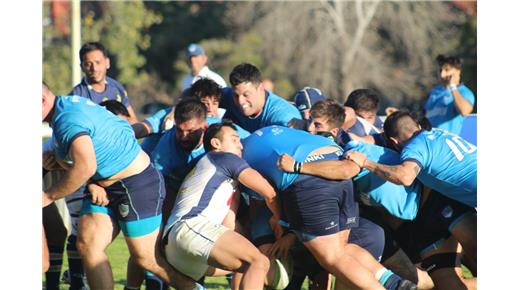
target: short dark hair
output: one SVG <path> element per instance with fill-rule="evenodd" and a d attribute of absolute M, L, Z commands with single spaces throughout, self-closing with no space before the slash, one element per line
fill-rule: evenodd
<path fill-rule="evenodd" d="M 322 100 L 317 102 L 311 107 L 310 112 L 311 117 L 318 118 L 322 117 L 327 118 L 329 124 L 334 128 L 341 128 L 345 120 L 345 111 L 343 107 L 335 99 L 327 98 L 329 99 Z"/>
<path fill-rule="evenodd" d="M 379 107 L 379 96 L 377 92 L 371 89 L 357 89 L 352 91 L 347 98 L 346 103 L 345 101 L 344 106 L 348 106 L 354 109 L 354 111 L 362 111 L 377 112 Z"/>
<path fill-rule="evenodd" d="M 199 100 L 191 98 L 181 100 L 176 106 L 174 114 L 175 123 L 180 124 L 192 119 L 205 119 L 207 115 L 207 110 L 205 105 Z"/>
<path fill-rule="evenodd" d="M 229 78 L 230 82 L 233 87 L 246 82 L 250 82 L 257 85 L 261 83 L 263 79 L 261 73 L 259 69 L 253 65 L 248 63 L 242 63 L 236 66 L 235 66 L 230 74 Z"/>
<path fill-rule="evenodd" d="M 80 62 L 83 62 L 83 59 L 86 53 L 97 50 L 101 51 L 106 58 L 107 56 L 107 52 L 105 48 L 101 43 L 97 42 L 86 42 L 81 48 L 79 52 Z"/>
<path fill-rule="evenodd" d="M 199 99 L 206 97 L 213 97 L 220 101 L 222 94 L 222 88 L 214 81 L 210 79 L 206 78 L 202 78 L 193 83 L 186 93 L 186 96 L 195 97 Z"/>
<path fill-rule="evenodd" d="M 408 121 L 412 120 L 415 125 L 419 125 L 415 119 L 408 110 L 400 110 L 393 113 L 387 117 L 384 123 L 384 133 L 387 138 L 394 137 L 398 137 L 401 133 L 402 129 L 404 128 L 406 124 L 411 123 Z"/>
<path fill-rule="evenodd" d="M 462 67 L 462 60 L 460 57 L 454 56 L 450 56 L 441 54 L 436 57 L 436 60 L 440 68 L 441 67 L 446 64 L 451 66 L 460 70 Z"/>
<path fill-rule="evenodd" d="M 115 115 L 122 115 L 127 117 L 131 117 L 126 107 L 120 102 L 116 100 L 108 100 L 100 103 L 99 105 L 104 107 L 109 111 Z"/>
<path fill-rule="evenodd" d="M 236 131 L 238 131 L 237 130 L 234 124 L 230 121 L 226 119 L 225 119 L 220 123 L 215 123 L 210 125 L 206 130 L 204 134 L 203 140 L 203 144 L 205 151 L 205 152 L 209 152 L 213 150 L 214 149 L 212 145 L 211 144 L 211 139 L 214 138 L 220 138 L 220 134 L 223 127 L 227 127 L 231 128 Z"/>

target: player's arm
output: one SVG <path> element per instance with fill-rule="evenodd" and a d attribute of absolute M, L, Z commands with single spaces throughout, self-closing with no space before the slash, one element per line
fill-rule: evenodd
<path fill-rule="evenodd" d="M 134 132 L 135 138 L 138 139 L 151 135 L 153 130 L 150 124 L 145 120 L 143 121 L 134 123 L 131 125 Z"/>
<path fill-rule="evenodd" d="M 126 107 L 130 116 L 129 119 L 129 123 L 132 125 L 139 122 L 138 121 L 135 112 L 131 105 L 130 104 Z"/>
<path fill-rule="evenodd" d="M 251 168 L 247 168 L 242 171 L 238 177 L 239 182 L 245 186 L 258 193 L 263 197 L 267 206 L 270 210 L 272 212 L 273 216 L 270 221 L 271 226 L 275 232 L 277 238 L 281 237 L 283 230 L 278 223 L 280 219 L 281 215 L 281 206 L 279 200 L 276 196 L 276 191 L 271 185 L 260 173 L 255 170 Z"/>
<path fill-rule="evenodd" d="M 459 91 L 457 87 L 451 87 L 450 85 L 450 90 L 452 93 L 454 97 L 454 105 L 456 110 L 463 116 L 465 116 L 471 113 L 473 109 L 473 105 L 467 100 L 465 99 Z"/>
<path fill-rule="evenodd" d="M 366 158 L 366 156 L 362 153 L 354 151 L 349 151 L 347 154 L 347 158 L 353 161 L 360 166 L 367 169 L 380 177 L 393 183 L 401 185 L 410 186 L 413 182 L 417 176 L 420 171 L 420 166 L 416 162 L 412 161 L 404 161 L 402 164 L 390 166 L 377 163 Z"/>
<path fill-rule="evenodd" d="M 83 135 L 74 139 L 71 144 L 69 150 L 69 155 L 71 156 L 73 163 L 70 168 L 66 171 L 62 180 L 43 193 L 43 205 L 44 207 L 58 199 L 66 196 L 77 190 L 80 186 L 88 181 L 95 173 L 97 169 L 97 165 L 96 158 L 92 141 L 88 135 Z"/>
<path fill-rule="evenodd" d="M 460 82 L 460 71 L 455 71 L 452 75 L 450 79 L 450 83 L 449 88 L 454 98 L 454 105 L 456 110 L 463 116 L 470 114 L 473 109 L 473 104 L 472 104 L 462 96 L 458 89 L 458 86 Z"/>
<path fill-rule="evenodd" d="M 328 179 L 337 180 L 344 180 L 352 178 L 360 172 L 360 168 L 357 164 L 350 160 L 331 160 L 311 162 L 301 163 L 297 167 L 295 160 L 287 154 L 281 154 L 279 157 L 277 166 L 281 169 L 287 172 L 295 172 L 295 169 L 299 169 L 299 173 L 317 176 Z"/>

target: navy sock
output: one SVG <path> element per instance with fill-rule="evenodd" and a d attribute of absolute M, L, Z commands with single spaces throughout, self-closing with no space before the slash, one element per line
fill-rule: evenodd
<path fill-rule="evenodd" d="M 148 271 L 146 271 L 146 281 L 145 279 L 146 286 L 146 290 L 166 290 L 169 288 L 167 284 L 162 281 L 159 277 L 152 273 Z"/>
<path fill-rule="evenodd" d="M 402 279 L 397 275 L 393 273 L 386 279 L 386 282 L 382 285 L 386 288 L 384 289 L 393 290 L 398 289 L 399 286 Z"/>
<path fill-rule="evenodd" d="M 76 247 L 76 243 L 77 237 L 74 235 L 70 235 L 67 241 L 67 251 L 69 267 L 70 282 L 70 289 L 72 290 L 81 289 L 86 286 L 85 283 L 85 274 L 84 272 L 81 258 Z"/>
<path fill-rule="evenodd" d="M 46 279 L 46 290 L 59 290 L 60 277 L 63 259 L 63 255 L 64 247 L 62 246 L 55 246 L 49 245 L 48 248 L 49 248 L 50 264 L 49 270 L 45 273 Z"/>

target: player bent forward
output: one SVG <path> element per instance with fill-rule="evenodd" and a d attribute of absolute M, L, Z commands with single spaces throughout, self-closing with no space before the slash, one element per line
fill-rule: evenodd
<path fill-rule="evenodd" d="M 265 197 L 268 206 L 274 215 L 269 222 L 274 231 L 281 234 L 282 229 L 278 224 L 280 213 L 280 208 L 275 198 L 275 191 L 265 179 L 255 170 L 251 168 L 241 157 L 243 148 L 238 134 L 234 126 L 229 123 L 211 125 L 206 131 L 203 142 L 205 149 L 208 153 L 199 161 L 184 180 L 164 232 L 165 252 L 168 262 L 183 273 L 196 280 L 205 275 L 220 275 L 225 273 L 221 269 L 245 273 L 240 285 L 242 289 L 263 289 L 265 277 L 269 269 L 269 260 L 250 242 L 246 238 L 221 224 L 230 209 L 231 200 L 239 197 L 236 187 L 237 181 Z"/>

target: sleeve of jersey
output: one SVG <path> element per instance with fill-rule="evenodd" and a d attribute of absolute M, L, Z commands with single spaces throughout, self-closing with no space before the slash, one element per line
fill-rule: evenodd
<path fill-rule="evenodd" d="M 60 116 L 63 121 L 58 122 L 53 126 L 54 133 L 53 135 L 57 143 L 57 147 L 61 149 L 60 152 L 67 153 L 69 149 L 71 143 L 78 137 L 84 135 L 89 135 L 93 131 L 93 127 L 90 121 L 82 114 L 78 112 L 70 112 L 72 113 L 67 113 Z"/>
<path fill-rule="evenodd" d="M 241 172 L 246 169 L 250 167 L 248 163 L 244 160 L 236 155 L 231 153 L 225 152 L 221 154 L 213 154 L 211 157 L 216 165 L 220 167 L 223 171 L 225 175 L 231 177 L 229 178 L 237 179 Z"/>
<path fill-rule="evenodd" d="M 403 149 L 401 153 L 401 162 L 412 161 L 418 164 L 422 169 L 426 165 L 427 159 L 429 153 L 426 145 L 423 140 L 416 137 L 406 145 Z"/>
<path fill-rule="evenodd" d="M 461 95 L 469 102 L 473 105 L 475 102 L 475 98 L 473 92 L 469 89 L 465 87 L 462 87 L 464 88 L 460 90 Z"/>
<path fill-rule="evenodd" d="M 170 107 L 158 111 L 151 116 L 145 119 L 144 121 L 148 123 L 152 129 L 152 133 L 159 133 L 160 131 L 161 124 L 163 123 L 165 117 L 171 112 L 172 108 Z"/>
<path fill-rule="evenodd" d="M 121 96 L 121 103 L 126 107 L 130 106 L 131 105 L 127 92 L 124 88 L 122 84 L 118 82 L 115 82 L 117 89 L 119 92 Z"/>
<path fill-rule="evenodd" d="M 233 125 L 236 127 L 238 134 L 240 138 L 240 139 L 244 139 L 248 137 L 250 134 L 250 133 L 238 125 L 236 124 Z"/>

